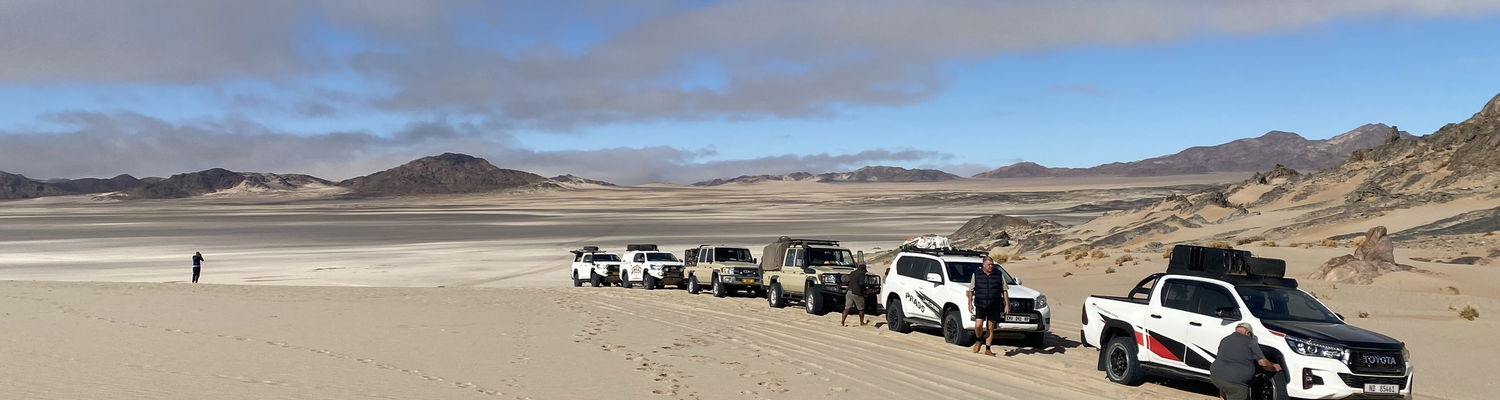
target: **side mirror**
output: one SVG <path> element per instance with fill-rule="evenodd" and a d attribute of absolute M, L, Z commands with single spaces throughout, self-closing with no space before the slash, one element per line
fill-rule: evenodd
<path fill-rule="evenodd" d="M 1217 317 L 1224 320 L 1235 321 L 1242 319 L 1242 314 L 1238 308 L 1228 307 L 1217 309 L 1214 314 Z"/>
<path fill-rule="evenodd" d="M 1023 281 L 1019 278 L 1015 278 L 1015 284 L 1018 285 L 1023 285 Z"/>
<path fill-rule="evenodd" d="M 943 283 L 943 280 L 940 274 L 936 273 L 928 273 L 926 276 L 926 281 L 937 284 Z"/>
<path fill-rule="evenodd" d="M 1342 321 L 1346 320 L 1346 317 L 1342 314 L 1336 313 L 1335 315 Z"/>

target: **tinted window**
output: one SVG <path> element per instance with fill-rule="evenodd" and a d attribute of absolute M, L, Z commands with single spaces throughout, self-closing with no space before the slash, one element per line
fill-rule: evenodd
<path fill-rule="evenodd" d="M 714 259 L 719 262 L 728 262 L 732 261 L 745 262 L 750 262 L 752 258 L 750 251 L 748 249 L 736 248 L 715 248 L 713 252 Z"/>
<path fill-rule="evenodd" d="M 1343 323 L 1333 312 L 1329 310 L 1311 296 L 1299 290 L 1275 287 L 1243 286 L 1237 288 L 1250 312 L 1258 318 L 1268 320 L 1297 321 L 1335 323 Z"/>
<path fill-rule="evenodd" d="M 581 260 L 582 255 L 580 254 L 575 254 L 575 257 L 574 262 L 577 262 Z"/>
<path fill-rule="evenodd" d="M 797 249 L 788 249 L 785 257 L 783 267 L 795 267 L 800 265 L 800 262 Z"/>
<path fill-rule="evenodd" d="M 588 262 L 593 260 L 592 255 L 590 254 L 588 255 L 584 255 L 582 261 L 584 262 Z"/>
<path fill-rule="evenodd" d="M 597 262 L 616 262 L 620 261 L 616 255 L 610 254 L 593 254 L 593 260 Z"/>
<path fill-rule="evenodd" d="M 670 253 L 646 253 L 647 261 L 678 261 L 674 254 Z"/>
<path fill-rule="evenodd" d="M 1197 306 L 1195 312 L 1204 315 L 1213 316 L 1218 309 L 1225 308 L 1239 309 L 1238 303 L 1234 301 L 1232 296 L 1227 290 L 1220 286 L 1202 282 L 1194 282 L 1194 286 L 1198 286 L 1197 291 Z"/>
<path fill-rule="evenodd" d="M 918 272 L 916 266 L 916 262 L 922 258 L 918 257 L 906 256 L 899 259 L 896 264 L 896 271 L 899 275 L 917 279 L 924 279 Z"/>
<path fill-rule="evenodd" d="M 853 253 L 846 249 L 818 248 L 810 248 L 805 250 L 812 265 L 817 266 L 847 266 L 851 267 L 855 265 Z"/>
<path fill-rule="evenodd" d="M 645 255 L 642 253 L 637 253 L 633 258 L 633 262 L 637 262 L 637 263 L 646 261 L 645 260 Z"/>
<path fill-rule="evenodd" d="M 1193 297 L 1196 287 L 1183 280 L 1169 280 L 1163 288 L 1163 295 L 1161 301 L 1162 306 L 1168 308 L 1192 312 L 1193 311 Z"/>
<path fill-rule="evenodd" d="M 938 260 L 923 258 L 922 263 L 925 267 L 923 270 L 923 279 L 925 279 L 927 274 L 935 274 L 942 275 L 942 263 Z"/>

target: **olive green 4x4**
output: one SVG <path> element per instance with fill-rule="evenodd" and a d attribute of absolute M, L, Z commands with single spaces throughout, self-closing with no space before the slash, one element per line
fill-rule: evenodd
<path fill-rule="evenodd" d="M 688 282 L 687 289 L 691 294 L 697 294 L 706 287 L 717 297 L 726 297 L 737 291 L 746 291 L 758 298 L 762 294 L 761 271 L 749 248 L 718 245 L 701 245 L 696 248 L 684 250 L 684 260 Z"/>
<path fill-rule="evenodd" d="M 802 300 L 809 314 L 822 315 L 834 310 L 843 304 L 848 290 L 848 276 L 858 265 L 853 253 L 834 240 L 812 239 L 795 239 L 784 236 L 765 247 L 760 263 L 763 275 L 762 284 L 765 288 L 769 305 L 774 308 L 785 307 L 789 300 Z M 865 292 L 867 306 L 876 304 L 874 295 L 879 293 L 880 279 L 876 274 L 866 274 Z"/>

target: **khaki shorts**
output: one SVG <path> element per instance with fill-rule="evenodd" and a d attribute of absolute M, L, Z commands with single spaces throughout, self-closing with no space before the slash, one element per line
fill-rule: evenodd
<path fill-rule="evenodd" d="M 848 310 L 857 309 L 861 311 L 866 311 L 865 297 L 863 295 L 859 295 L 852 292 L 846 293 L 846 305 L 845 309 Z"/>

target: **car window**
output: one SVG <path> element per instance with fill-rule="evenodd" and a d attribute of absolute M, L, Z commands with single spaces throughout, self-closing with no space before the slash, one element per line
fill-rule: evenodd
<path fill-rule="evenodd" d="M 593 254 L 593 260 L 597 262 L 616 262 L 620 261 L 618 257 L 612 254 Z"/>
<path fill-rule="evenodd" d="M 898 259 L 896 263 L 896 271 L 898 275 L 913 278 L 917 278 L 913 272 L 914 268 L 913 269 L 914 262 L 918 257 L 905 256 Z"/>
<path fill-rule="evenodd" d="M 582 261 L 584 262 L 588 262 L 592 261 L 592 254 L 588 254 L 590 255 L 584 255 Z"/>
<path fill-rule="evenodd" d="M 785 256 L 783 266 L 786 267 L 794 267 L 799 264 L 797 254 L 797 249 L 788 249 Z"/>
<path fill-rule="evenodd" d="M 1299 290 L 1287 288 L 1251 286 L 1239 286 L 1238 290 L 1247 307 L 1252 314 L 1261 319 L 1268 320 L 1315 322 L 1332 323 L 1344 323 L 1336 315 L 1311 296 Z"/>
<path fill-rule="evenodd" d="M 982 269 L 982 263 L 966 262 L 947 262 L 947 275 L 950 281 L 958 283 L 971 283 L 973 275 Z"/>
<path fill-rule="evenodd" d="M 575 254 L 575 257 L 574 262 L 579 262 L 582 256 L 581 254 Z"/>
<path fill-rule="evenodd" d="M 1202 315 L 1213 316 L 1218 309 L 1225 308 L 1231 308 L 1238 309 L 1239 307 L 1237 303 L 1229 292 L 1223 287 L 1204 282 L 1194 282 L 1194 286 L 1198 286 L 1196 295 L 1197 305 L 1195 312 Z"/>
<path fill-rule="evenodd" d="M 923 279 L 926 279 L 927 274 L 938 274 L 940 277 L 943 273 L 942 268 L 942 263 L 938 260 L 923 258 L 922 262 L 925 267 L 923 271 Z"/>
<path fill-rule="evenodd" d="M 668 262 L 675 261 L 679 261 L 674 254 L 670 253 L 659 252 L 657 253 L 647 253 L 645 254 L 647 261 L 663 261 Z"/>
<path fill-rule="evenodd" d="M 1196 288 L 1187 281 L 1181 280 L 1168 280 L 1163 289 L 1163 294 L 1161 302 L 1162 307 L 1192 312 L 1194 311 L 1193 298 Z"/>
<path fill-rule="evenodd" d="M 637 253 L 633 258 L 633 262 L 637 262 L 637 263 L 645 261 L 645 257 L 644 253 Z"/>

